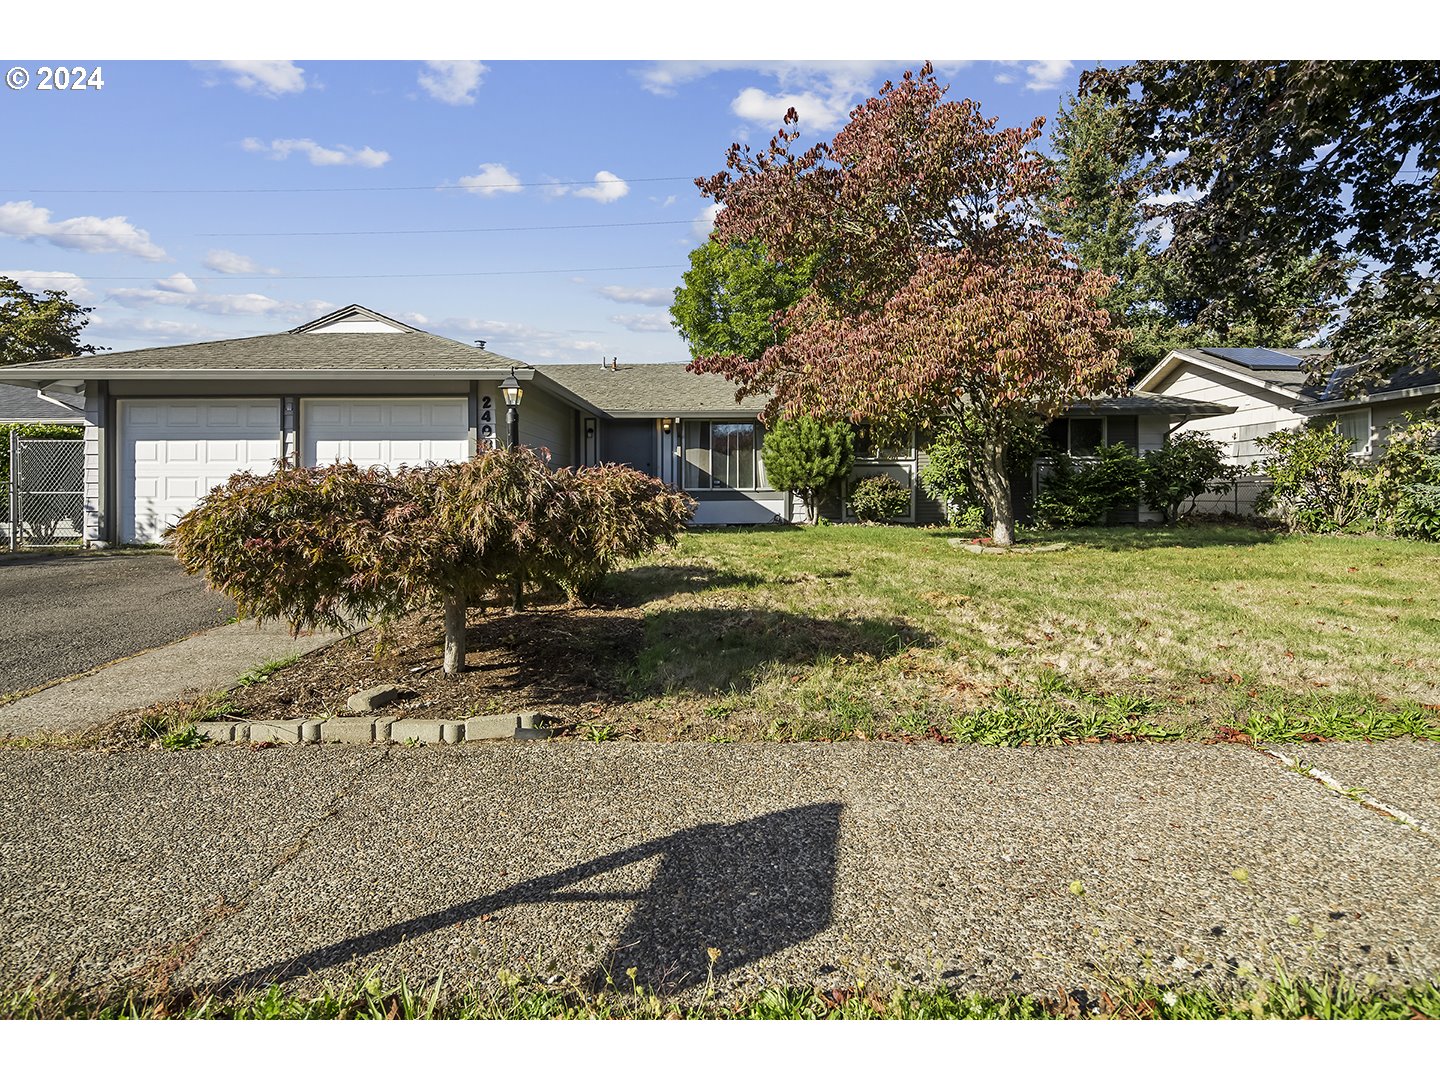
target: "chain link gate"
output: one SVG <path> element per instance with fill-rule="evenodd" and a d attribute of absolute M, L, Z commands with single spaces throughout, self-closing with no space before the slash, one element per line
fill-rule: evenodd
<path fill-rule="evenodd" d="M 84 535 L 84 442 L 80 439 L 21 438 L 17 430 L 10 431 L 7 488 L 2 525 L 7 536 L 9 549 L 59 546 L 80 543 Z"/>

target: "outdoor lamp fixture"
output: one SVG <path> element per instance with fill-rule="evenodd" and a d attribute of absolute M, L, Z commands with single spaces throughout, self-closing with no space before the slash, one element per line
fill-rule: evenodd
<path fill-rule="evenodd" d="M 671 433 L 673 424 L 672 420 L 669 417 L 662 419 L 662 431 L 667 435 Z"/>
<path fill-rule="evenodd" d="M 523 390 L 514 374 L 515 369 L 512 365 L 510 376 L 500 384 L 500 391 L 507 407 L 508 444 L 512 449 L 520 446 L 519 431 L 518 408 L 523 396 Z"/>
<path fill-rule="evenodd" d="M 523 395 L 523 389 L 514 375 L 515 368 L 512 366 L 510 376 L 500 384 L 500 389 L 506 405 L 511 408 L 517 407 L 521 402 Z"/>

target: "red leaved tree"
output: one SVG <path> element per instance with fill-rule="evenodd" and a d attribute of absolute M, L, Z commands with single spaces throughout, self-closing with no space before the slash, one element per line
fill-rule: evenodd
<path fill-rule="evenodd" d="M 764 152 L 732 145 L 725 170 L 696 184 L 721 205 L 713 235 L 720 243 L 758 241 L 773 258 L 787 263 L 814 256 L 815 274 L 812 290 L 778 317 L 779 340 L 754 361 L 738 355 L 708 355 L 692 361 L 692 370 L 721 373 L 737 383 L 737 395 L 769 394 L 766 420 L 811 415 L 869 425 L 882 434 L 898 434 L 953 418 L 970 450 L 972 478 L 991 515 L 996 543 L 1012 543 L 1014 516 L 1009 470 L 1010 447 L 1040 421 L 1058 415 L 1073 399 L 1112 392 L 1124 382 L 1119 352 L 1124 333 L 1101 306 L 1112 280 L 1097 272 L 1084 273 L 1038 222 L 1034 202 L 1053 182 L 1051 166 L 1033 147 L 1043 124 L 998 130 L 973 101 L 947 101 L 928 64 L 860 105 L 834 140 L 795 154 L 795 111 Z"/>

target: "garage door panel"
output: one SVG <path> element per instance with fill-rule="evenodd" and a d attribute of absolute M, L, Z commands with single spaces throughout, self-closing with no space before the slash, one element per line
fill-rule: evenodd
<path fill-rule="evenodd" d="M 207 493 L 237 472 L 269 473 L 281 453 L 281 415 L 279 398 L 169 401 L 119 401 L 119 530 L 122 541 L 158 542 L 165 528 L 174 523 Z"/>
<path fill-rule="evenodd" d="M 307 465 L 320 465 L 349 460 L 363 467 L 381 465 L 389 468 L 468 459 L 469 453 L 468 402 L 463 398 L 445 399 L 406 399 L 391 401 L 328 399 L 310 399 L 301 402 L 302 461 Z"/>

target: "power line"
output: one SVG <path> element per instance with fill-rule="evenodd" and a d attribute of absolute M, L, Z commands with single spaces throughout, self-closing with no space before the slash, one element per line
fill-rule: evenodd
<path fill-rule="evenodd" d="M 583 224 L 416 229 L 304 231 L 210 232 L 192 234 L 199 237 L 275 237 L 408 235 L 577 230 L 684 225 L 693 224 L 693 219 L 675 219 L 673 220 Z M 87 234 L 67 233 L 67 235 L 110 235 L 106 234 Z"/>
<path fill-rule="evenodd" d="M 193 277 L 184 275 L 191 281 L 267 281 L 394 279 L 420 279 L 498 276 L 502 277 L 573 273 L 602 273 L 626 271 L 683 269 L 682 264 L 655 264 L 649 265 L 545 269 L 429 273 L 316 275 L 222 275 Z M 120 277 L 83 275 L 85 281 L 164 281 L 152 275 Z"/>
<path fill-rule="evenodd" d="M 451 183 L 416 185 L 332 187 L 210 188 L 162 189 L 123 188 L 113 189 L 0 189 L 11 193 L 42 194 L 249 194 L 366 192 L 456 190 L 470 191 L 491 189 L 508 190 L 516 188 L 565 187 L 590 187 L 604 185 L 694 181 L 695 176 L 664 176 L 660 177 L 573 180 L 533 182 Z"/>

